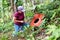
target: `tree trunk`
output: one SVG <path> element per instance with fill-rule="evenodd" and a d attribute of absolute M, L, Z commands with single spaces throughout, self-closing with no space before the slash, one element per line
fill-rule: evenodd
<path fill-rule="evenodd" d="M 34 0 L 31 0 L 33 6 L 34 8 Z"/>
<path fill-rule="evenodd" d="M 11 8 L 13 11 L 14 14 L 14 0 L 11 0 Z"/>
<path fill-rule="evenodd" d="M 14 12 L 16 12 L 17 5 L 16 4 L 17 0 L 14 0 Z"/>

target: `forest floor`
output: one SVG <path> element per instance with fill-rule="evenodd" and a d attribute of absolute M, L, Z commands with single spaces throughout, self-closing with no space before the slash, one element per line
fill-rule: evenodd
<path fill-rule="evenodd" d="M 2 35 L 8 35 L 8 40 L 27 40 L 23 37 L 16 37 L 18 36 L 12 37 L 12 32 L 10 31 L 11 32 L 4 33 L 0 33 L 0 37 L 1 39 Z M 35 40 L 38 40 L 39 38 L 43 40 L 46 40 L 44 38 L 48 36 L 45 34 L 45 30 L 44 30 L 35 35 Z"/>
<path fill-rule="evenodd" d="M 45 34 L 45 30 L 42 30 L 42 31 L 35 35 L 35 40 L 41 39 L 42 40 L 46 40 L 44 38 L 48 37 L 50 35 Z M 18 36 L 12 37 L 12 32 L 7 32 L 9 33 L 4 33 L 8 35 L 8 40 L 27 40 L 23 37 L 16 37 Z M 2 32 L 1 35 L 3 35 Z M 1 36 L 0 35 L 0 37 L 1 37 Z"/>

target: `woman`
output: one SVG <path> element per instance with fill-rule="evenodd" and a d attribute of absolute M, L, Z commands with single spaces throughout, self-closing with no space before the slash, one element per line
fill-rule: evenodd
<path fill-rule="evenodd" d="M 15 31 L 14 31 L 13 35 L 15 35 L 19 32 L 17 31 L 24 31 L 24 26 L 27 26 L 28 24 L 24 22 L 24 11 L 25 11 L 23 7 L 24 6 L 18 6 L 17 10 L 18 11 L 14 13 L 13 19 L 14 23 L 14 27 Z"/>

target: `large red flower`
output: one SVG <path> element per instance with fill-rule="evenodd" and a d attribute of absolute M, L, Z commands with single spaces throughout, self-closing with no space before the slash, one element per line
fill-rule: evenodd
<path fill-rule="evenodd" d="M 30 24 L 30 26 L 37 26 L 37 27 L 41 25 L 42 21 L 43 17 L 44 19 L 44 14 L 37 14 L 39 13 L 35 14 Z"/>

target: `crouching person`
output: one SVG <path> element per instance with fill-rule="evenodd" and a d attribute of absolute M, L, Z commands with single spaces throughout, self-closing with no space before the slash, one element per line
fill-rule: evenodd
<path fill-rule="evenodd" d="M 29 24 L 24 22 L 24 11 L 25 11 L 23 7 L 24 6 L 18 6 L 17 10 L 18 11 L 14 13 L 13 19 L 14 23 L 14 27 L 15 31 L 13 32 L 13 36 L 14 36 L 20 31 L 24 32 L 22 31 L 24 31 L 24 26 L 30 25 Z"/>

